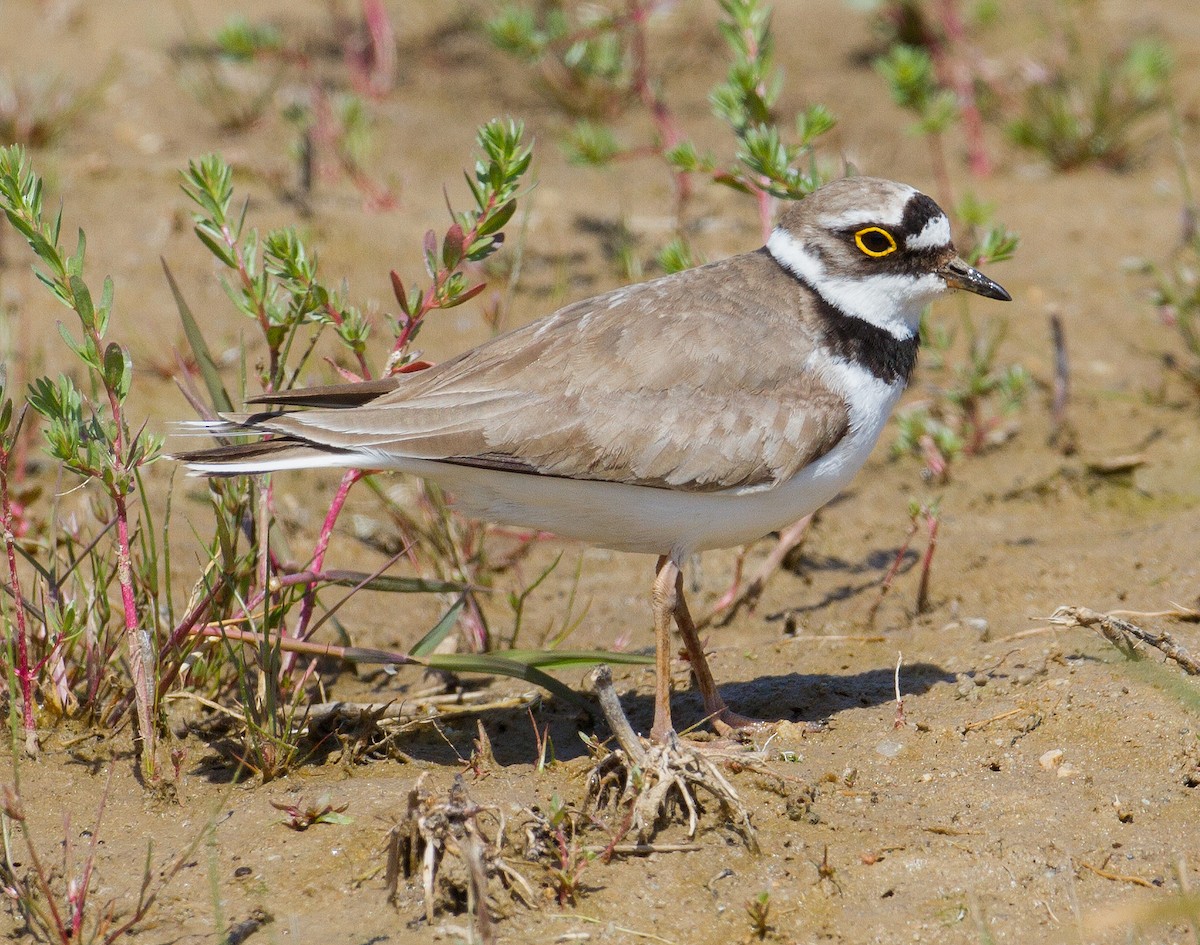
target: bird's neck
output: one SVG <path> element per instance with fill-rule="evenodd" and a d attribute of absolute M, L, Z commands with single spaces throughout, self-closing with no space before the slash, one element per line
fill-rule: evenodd
<path fill-rule="evenodd" d="M 850 280 L 829 278 L 821 260 L 788 233 L 777 229 L 767 244 L 767 250 L 778 264 L 810 292 L 813 303 L 813 314 L 823 347 L 832 357 L 861 366 L 877 379 L 889 385 L 898 383 L 906 386 L 915 368 L 919 343 L 919 321 L 924 305 L 914 311 L 904 305 L 878 300 L 886 291 L 881 288 L 855 293 L 850 291 L 847 284 Z"/>

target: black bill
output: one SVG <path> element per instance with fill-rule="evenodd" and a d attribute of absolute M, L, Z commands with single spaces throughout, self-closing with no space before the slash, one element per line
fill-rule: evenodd
<path fill-rule="evenodd" d="M 1000 285 L 969 265 L 959 257 L 955 257 L 938 271 L 948 286 L 958 289 L 962 289 L 989 298 L 1004 301 L 1011 301 L 1011 295 Z"/>

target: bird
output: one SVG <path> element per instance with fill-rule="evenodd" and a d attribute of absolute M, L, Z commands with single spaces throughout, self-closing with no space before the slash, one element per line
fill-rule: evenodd
<path fill-rule="evenodd" d="M 915 369 L 922 312 L 952 288 L 1007 302 L 1012 296 L 956 253 L 948 217 L 933 199 L 908 185 L 865 175 L 831 181 L 783 209 L 764 247 L 579 301 L 422 371 L 366 381 L 269 393 L 253 400 L 259 412 L 224 415 L 218 432 L 257 433 L 259 440 L 176 454 L 194 475 L 224 476 L 318 467 L 397 470 L 433 480 L 447 490 L 461 512 L 475 519 L 542 530 L 599 547 L 658 556 L 652 588 L 656 657 L 652 743 L 675 739 L 670 703 L 671 627 L 677 625 L 708 717 L 723 733 L 756 723 L 730 709 L 718 691 L 684 595 L 683 566 L 693 553 L 752 542 L 819 509 L 845 488 L 865 462 Z"/>

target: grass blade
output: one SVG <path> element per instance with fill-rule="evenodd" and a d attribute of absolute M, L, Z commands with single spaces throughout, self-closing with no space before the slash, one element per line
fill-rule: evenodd
<path fill-rule="evenodd" d="M 221 380 L 218 367 L 200 331 L 199 327 L 170 270 L 166 261 L 162 258 L 161 262 L 168 283 L 173 295 L 188 342 L 209 393 L 214 408 L 219 412 L 228 412 L 233 410 L 233 404 Z"/>
<path fill-rule="evenodd" d="M 453 628 L 461 611 L 465 605 L 466 597 L 460 597 L 430 631 L 410 649 L 409 654 L 416 657 L 423 657 L 432 653 L 445 638 Z"/>
<path fill-rule="evenodd" d="M 530 666 L 554 669 L 570 668 L 608 663 L 614 665 L 653 665 L 654 656 L 646 654 L 613 652 L 600 650 L 582 651 L 550 650 L 505 650 L 500 654 L 503 658 Z"/>
<path fill-rule="evenodd" d="M 457 673 L 476 673 L 505 676 L 520 679 L 538 686 L 555 696 L 579 708 L 591 716 L 594 709 L 589 701 L 558 680 L 534 666 L 514 661 L 496 654 L 433 654 L 422 658 L 422 662 L 430 668 Z"/>
<path fill-rule="evenodd" d="M 321 577 L 323 583 L 340 586 L 348 586 L 363 590 L 376 590 L 397 593 L 462 593 L 467 589 L 464 584 L 457 582 L 385 575 L 374 575 L 364 572 L 336 569 L 322 572 Z"/>

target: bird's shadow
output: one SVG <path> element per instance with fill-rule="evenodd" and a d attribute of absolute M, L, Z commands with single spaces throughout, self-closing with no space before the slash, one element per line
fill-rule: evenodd
<path fill-rule="evenodd" d="M 792 673 L 766 676 L 718 687 L 722 696 L 736 712 L 770 721 L 821 723 L 832 720 L 844 710 L 885 704 L 895 700 L 895 667 L 882 667 L 845 675 Z M 604 739 L 610 734 L 599 712 L 590 720 L 573 708 L 549 700 L 531 714 L 526 710 L 498 710 L 479 717 L 487 734 L 495 761 L 502 766 L 529 764 L 538 761 L 540 739 L 549 737 L 548 757 L 567 762 L 587 753 L 580 734 L 595 734 Z M 436 764 L 467 765 L 473 752 L 477 729 L 474 722 L 415 736 L 403 749 L 412 757 Z M 932 663 L 905 664 L 900 678 L 904 696 L 920 696 L 939 683 L 953 682 L 955 675 Z M 705 715 L 698 691 L 689 690 L 672 694 L 672 710 L 676 728 L 682 731 L 695 724 L 703 728 Z M 622 694 L 621 703 L 635 731 L 648 733 L 653 722 L 653 695 L 642 691 Z"/>
<path fill-rule="evenodd" d="M 591 717 L 561 700 L 547 698 L 532 709 L 503 708 L 491 710 L 407 732 L 395 747 L 416 761 L 472 770 L 480 723 L 487 734 L 493 758 L 501 767 L 537 763 L 546 742 L 545 758 L 567 763 L 588 753 L 580 734 L 609 737 L 608 727 L 597 708 Z M 885 704 L 895 700 L 895 668 L 890 666 L 845 674 L 797 672 L 762 676 L 718 686 L 722 696 L 734 711 L 769 722 L 782 721 L 820 724 L 832 720 L 845 710 Z M 231 733 L 210 733 L 212 753 L 190 773 L 218 784 L 251 774 L 232 762 L 244 748 Z M 930 662 L 904 665 L 900 682 L 904 696 L 920 696 L 937 684 L 953 682 L 955 675 Z M 700 694 L 692 688 L 672 693 L 672 717 L 678 732 L 694 726 L 703 731 L 708 729 Z M 621 694 L 620 701 L 635 731 L 648 734 L 653 722 L 653 694 L 644 689 Z M 305 748 L 303 763 L 319 763 L 335 742 Z"/>

